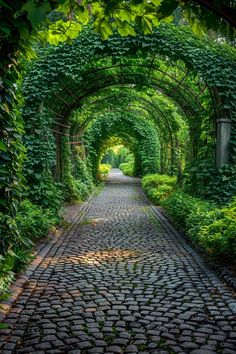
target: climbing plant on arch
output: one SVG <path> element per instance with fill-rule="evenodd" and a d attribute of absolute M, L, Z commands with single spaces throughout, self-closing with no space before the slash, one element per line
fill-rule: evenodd
<path fill-rule="evenodd" d="M 83 100 L 82 105 L 74 114 L 72 121 L 71 130 L 73 134 L 82 133 L 88 124 L 108 112 L 117 112 L 125 115 L 126 112 L 134 114 L 137 120 L 141 117 L 153 123 L 157 132 L 160 145 L 160 172 L 172 174 L 177 172 L 181 165 L 181 159 L 186 156 L 186 142 L 188 141 L 187 134 L 187 124 L 183 119 L 170 99 L 152 89 L 145 87 L 140 90 L 128 87 L 120 86 L 122 87 L 112 87 L 102 91 Z"/>
<path fill-rule="evenodd" d="M 149 122 L 145 119 L 140 117 L 137 120 L 137 116 L 133 113 L 123 112 L 110 112 L 112 113 L 107 113 L 95 120 L 86 133 L 84 138 L 86 146 L 88 150 L 88 158 L 94 178 L 96 178 L 99 164 L 107 140 L 113 136 L 121 137 L 123 141 L 127 143 L 134 155 L 135 159 L 135 163 L 134 174 L 137 175 L 143 176 L 149 173 L 154 173 L 159 171 L 159 157 L 160 150 L 159 141 L 156 129 L 153 123 Z"/>
<path fill-rule="evenodd" d="M 26 143 L 28 147 L 29 157 L 27 166 L 32 176 L 32 171 L 37 171 L 39 180 L 42 181 L 41 173 L 50 175 L 55 163 L 55 149 L 47 149 L 47 144 L 54 144 L 56 139 L 60 142 L 60 136 L 64 135 L 70 141 L 70 114 L 79 107 L 83 99 L 106 88 L 119 85 L 140 86 L 145 84 L 171 98 L 190 122 L 190 135 L 192 144 L 195 148 L 196 170 L 206 156 L 210 159 L 211 169 L 215 168 L 215 153 L 212 149 L 212 142 L 216 141 L 216 164 L 218 168 L 227 163 L 234 167 L 236 148 L 235 112 L 236 100 L 234 92 L 236 84 L 235 79 L 236 74 L 235 55 L 233 50 L 193 36 L 188 30 L 169 25 L 162 25 L 150 36 L 139 35 L 135 37 L 122 38 L 115 35 L 104 42 L 95 34 L 86 29 L 71 45 L 63 44 L 56 47 L 46 47 L 39 52 L 39 58 L 32 66 L 24 82 L 24 92 L 25 100 L 24 117 L 27 132 Z M 39 157 L 38 153 L 41 148 L 46 152 Z M 57 130 L 55 137 L 51 129 Z M 196 186 L 196 178 L 192 183 Z"/>
<path fill-rule="evenodd" d="M 232 48 L 212 43 L 205 39 L 196 38 L 188 30 L 169 25 L 162 25 L 151 35 L 122 38 L 118 35 L 114 35 L 104 42 L 95 34 L 88 29 L 70 44 L 62 44 L 56 47 L 46 46 L 38 50 L 38 57 L 30 66 L 23 85 L 24 97 L 23 120 L 18 119 L 17 115 L 12 115 L 7 127 L 5 123 L 3 133 L 5 144 L 0 145 L 4 162 L 1 166 L 1 185 L 4 194 L 1 203 L 5 212 L 0 214 L 1 224 L 1 232 L 5 237 L 1 244 L 2 253 L 11 252 L 13 244 L 20 249 L 25 240 L 20 238 L 15 221 L 8 213 L 12 201 L 11 210 L 15 210 L 16 202 L 23 190 L 22 185 L 24 180 L 21 176 L 22 158 L 25 150 L 21 142 L 21 135 L 25 124 L 24 144 L 27 149 L 27 160 L 24 166 L 24 174 L 30 188 L 26 193 L 37 203 L 47 207 L 53 205 L 57 211 L 62 203 L 61 189 L 68 198 L 80 187 L 86 194 L 91 185 L 91 181 L 86 185 L 79 178 L 90 179 L 90 172 L 86 163 L 86 153 L 83 144 L 77 146 L 76 164 L 73 165 L 73 143 L 81 143 L 84 131 L 73 127 L 73 113 L 83 105 L 84 100 L 88 100 L 96 94 L 103 93 L 109 88 L 127 88 L 134 91 L 126 97 L 136 96 L 130 107 L 120 92 L 112 92 L 113 102 L 109 105 L 110 115 L 119 116 L 117 107 L 122 96 L 129 112 L 123 111 L 124 115 L 137 116 L 147 127 L 154 120 L 160 143 L 165 136 L 165 129 L 169 128 L 167 142 L 171 141 L 170 136 L 177 137 L 169 110 L 157 96 L 161 94 L 171 100 L 189 127 L 189 139 L 193 152 L 189 159 L 193 157 L 196 162 L 192 169 L 189 183 L 191 187 L 199 187 L 198 191 L 204 190 L 204 181 L 211 181 L 217 193 L 222 192 L 222 181 L 229 181 L 223 188 L 231 196 L 235 183 L 232 177 L 235 172 L 236 138 L 235 120 L 236 104 L 235 90 L 236 80 L 235 52 Z M 137 92 L 144 86 L 156 91 L 151 99 L 142 94 L 138 97 Z M 135 148 L 140 148 L 137 143 L 141 138 L 134 124 L 132 140 Z M 141 167 L 142 158 L 140 149 L 136 155 L 136 159 Z M 127 138 L 127 132 L 119 131 L 123 138 Z M 96 118 L 107 116 L 105 111 Z M 226 162 L 225 170 L 218 169 Z M 56 170 L 58 159 L 60 168 Z M 110 101 L 109 95 L 105 96 Z M 92 124 L 97 124 L 95 119 Z M 215 162 L 215 150 L 217 158 Z"/>

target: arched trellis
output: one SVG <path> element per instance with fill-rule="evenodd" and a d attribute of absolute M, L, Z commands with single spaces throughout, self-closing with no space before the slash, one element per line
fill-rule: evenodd
<path fill-rule="evenodd" d="M 152 36 L 138 36 L 134 38 L 122 38 L 118 36 L 111 37 L 108 41 L 103 42 L 95 35 L 87 32 L 83 34 L 71 45 L 61 45 L 56 48 L 46 49 L 46 53 L 33 67 L 29 77 L 25 81 L 26 107 L 24 113 L 26 118 L 33 113 L 38 116 L 38 109 L 42 111 L 49 106 L 53 110 L 55 115 L 52 119 L 60 117 L 61 124 L 66 123 L 64 119 L 78 106 L 83 98 L 99 89 L 103 88 L 115 83 L 124 84 L 140 84 L 144 77 L 148 83 L 156 81 L 156 88 L 173 98 L 178 97 L 174 100 L 187 112 L 191 106 L 190 102 L 196 103 L 207 88 L 214 99 L 212 105 L 213 107 L 217 101 L 217 165 L 220 166 L 229 160 L 229 145 L 230 133 L 234 139 L 234 130 L 231 131 L 231 123 L 234 119 L 235 109 L 235 100 L 229 91 L 232 91 L 232 82 L 225 77 L 221 77 L 222 70 L 226 68 L 235 70 L 235 66 L 229 53 L 224 51 L 221 47 L 196 38 L 185 30 L 165 25 L 160 27 Z M 168 59 L 170 69 L 173 65 L 173 61 L 182 60 L 185 64 L 185 69 L 177 68 L 181 74 L 177 79 L 158 66 L 160 61 L 169 57 L 172 62 Z M 101 63 L 106 65 L 107 71 L 119 68 L 119 77 L 113 75 L 114 80 L 111 84 L 111 75 L 101 75 L 103 79 L 99 82 L 98 70 Z M 197 74 L 198 93 L 193 95 L 188 82 L 190 73 Z M 81 92 L 81 88 L 84 89 L 83 84 L 88 85 L 88 76 L 94 85 L 87 87 L 87 92 Z M 128 60 L 139 61 L 139 65 L 132 65 L 124 64 L 124 59 Z M 126 69 L 129 71 L 136 66 L 135 74 L 127 79 Z M 53 109 L 52 98 L 54 102 L 57 97 L 57 110 Z M 156 78 L 153 72 L 158 72 L 162 77 Z M 195 109 L 191 109 L 189 115 L 196 114 Z M 41 76 L 37 76 L 40 69 L 44 69 Z M 137 72 L 143 67 L 143 75 Z M 115 62 L 111 67 L 111 60 Z M 48 66 L 49 70 L 45 70 Z"/>
<path fill-rule="evenodd" d="M 107 112 L 95 120 L 85 134 L 85 140 L 88 153 L 88 158 L 90 161 L 93 171 L 94 178 L 97 174 L 98 166 L 103 148 L 104 143 L 112 136 L 122 137 L 123 139 L 131 144 L 131 149 L 135 155 L 136 165 L 136 174 L 140 175 L 144 175 L 148 173 L 153 173 L 158 171 L 159 159 L 159 139 L 154 125 L 152 122 L 140 117 L 138 121 L 135 112 Z M 130 142 L 132 139 L 132 145 Z"/>
<path fill-rule="evenodd" d="M 150 87 L 170 98 L 180 109 L 183 115 L 192 120 L 190 130 L 195 136 L 200 137 L 202 121 L 205 117 L 214 114 L 214 119 L 210 118 L 212 124 L 210 131 L 217 124 L 217 161 L 218 167 L 234 158 L 233 151 L 229 154 L 229 139 L 231 133 L 231 141 L 235 138 L 234 131 L 231 132 L 231 123 L 235 118 L 235 99 L 231 93 L 233 84 L 231 78 L 235 68 L 231 53 L 224 50 L 219 46 L 196 38 L 189 31 L 164 24 L 151 36 L 138 36 L 134 38 L 122 38 L 118 36 L 112 36 L 107 42 L 102 42 L 97 35 L 88 31 L 83 32 L 79 38 L 74 41 L 72 45 L 62 45 L 41 50 L 39 58 L 33 65 L 24 83 L 25 106 L 24 111 L 24 116 L 26 123 L 26 129 L 31 146 L 30 153 L 32 157 L 36 156 L 39 145 L 45 149 L 45 154 L 39 163 L 35 167 L 34 158 L 27 160 L 31 170 L 43 170 L 54 164 L 56 158 L 49 153 L 51 147 L 55 142 L 51 129 L 56 128 L 56 139 L 60 142 L 62 136 L 70 137 L 70 121 L 71 113 L 81 106 L 83 100 L 109 88 L 120 86 L 139 87 L 143 86 Z M 41 130 L 42 140 L 38 139 L 34 146 L 34 133 Z M 138 111 L 148 112 L 147 105 L 139 106 Z M 203 98 L 208 95 L 207 106 Z M 222 78 L 222 72 L 227 73 Z M 193 146 L 197 145 L 193 139 Z"/>
<path fill-rule="evenodd" d="M 186 124 L 178 113 L 173 104 L 170 107 L 170 103 L 163 95 L 155 96 L 153 99 L 143 92 L 136 92 L 132 89 L 127 92 L 123 88 L 120 90 L 103 92 L 102 96 L 89 97 L 87 100 L 83 101 L 83 106 L 75 112 L 76 118 L 73 120 L 71 130 L 71 137 L 75 136 L 75 140 L 82 137 L 87 125 L 90 124 L 91 120 L 95 120 L 105 112 L 132 112 L 136 114 L 137 120 L 141 117 L 154 122 L 158 133 L 161 147 L 161 171 L 167 173 L 171 173 L 171 170 L 174 166 L 174 159 L 176 154 L 180 147 L 177 137 L 177 133 L 181 130 L 181 126 L 185 126 Z M 164 160 L 167 155 L 167 150 L 170 150 L 170 167 L 167 171 L 165 168 Z M 186 137 L 182 143 L 186 145 Z M 154 92 L 149 89 L 149 95 Z"/>

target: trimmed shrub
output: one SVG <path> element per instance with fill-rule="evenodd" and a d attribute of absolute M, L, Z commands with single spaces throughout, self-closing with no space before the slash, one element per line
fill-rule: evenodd
<path fill-rule="evenodd" d="M 233 199 L 231 203 L 223 208 L 218 208 L 214 203 L 202 200 L 191 196 L 185 193 L 179 191 L 174 193 L 167 199 L 161 203 L 162 205 L 170 216 L 175 222 L 186 234 L 192 241 L 198 245 L 212 258 L 220 258 L 231 262 L 236 263 L 236 198 Z"/>
<path fill-rule="evenodd" d="M 119 168 L 120 168 L 124 175 L 130 176 L 134 176 L 134 161 L 130 161 L 125 163 L 120 164 Z"/>
<path fill-rule="evenodd" d="M 110 170 L 112 166 L 109 164 L 100 164 L 99 167 L 99 179 L 103 179 L 106 178 L 106 177 L 110 171 Z"/>
<path fill-rule="evenodd" d="M 19 209 L 15 218 L 13 219 L 8 217 L 7 223 L 16 224 L 18 231 L 17 237 L 13 240 L 8 240 L 2 237 L 0 244 L 0 294 L 4 291 L 8 290 L 10 284 L 14 278 L 14 273 L 18 272 L 25 267 L 28 262 L 32 259 L 31 253 L 33 242 L 47 235 L 51 227 L 57 223 L 58 223 L 59 219 L 55 217 L 54 210 L 48 209 L 44 209 L 39 206 L 34 204 L 27 199 L 21 202 Z M 0 221 L 2 221 L 3 214 L 0 213 Z"/>
<path fill-rule="evenodd" d="M 159 204 L 161 200 L 163 200 L 167 198 L 174 190 L 176 183 L 176 177 L 166 175 L 154 174 L 149 174 L 142 178 L 142 187 L 143 189 L 147 195 L 155 204 Z"/>

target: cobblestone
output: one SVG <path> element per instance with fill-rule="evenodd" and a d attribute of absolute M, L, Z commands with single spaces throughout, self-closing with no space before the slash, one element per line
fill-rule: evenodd
<path fill-rule="evenodd" d="M 60 353 L 82 354 L 97 353 L 164 353 L 193 354 L 236 353 L 236 302 L 230 290 L 204 262 L 179 233 L 177 233 L 162 214 L 148 202 L 141 191 L 138 180 L 120 175 L 115 170 L 100 194 L 94 197 L 82 207 L 78 207 L 78 216 L 74 218 L 72 228 L 49 246 L 47 252 L 42 249 L 42 254 L 39 253 L 34 269 L 30 265 L 26 272 L 29 276 L 28 281 L 23 283 L 23 290 L 11 308 L 5 321 L 9 328 L 0 331 L 1 344 L 0 351 L 4 354 L 37 353 L 41 354 Z M 80 212 L 85 222 L 80 222 Z"/>

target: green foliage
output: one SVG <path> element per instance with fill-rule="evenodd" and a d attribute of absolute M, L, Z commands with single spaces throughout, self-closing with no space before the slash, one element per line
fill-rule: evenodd
<path fill-rule="evenodd" d="M 236 195 L 236 166 L 228 164 L 223 166 L 218 170 L 213 166 L 211 161 L 205 159 L 196 165 L 193 160 L 192 166 L 188 169 L 188 173 L 185 179 L 184 186 L 185 191 L 189 192 L 194 195 L 200 196 L 204 198 L 210 199 L 219 205 L 224 205 L 232 199 L 232 197 Z"/>
<path fill-rule="evenodd" d="M 60 221 L 55 216 L 51 209 L 42 208 L 34 204 L 27 199 L 21 202 L 19 210 L 16 217 L 16 223 L 21 234 L 28 239 L 34 241 L 41 238 L 46 236 L 50 228 L 54 225 Z"/>
<path fill-rule="evenodd" d="M 235 262 L 236 258 L 236 200 L 235 198 L 228 206 L 221 209 L 215 209 L 208 213 L 204 223 L 202 226 L 198 237 L 200 246 L 202 246 L 209 253 L 215 255 L 213 256 L 221 257 L 222 255 Z M 188 221 L 191 222 L 191 220 Z"/>
<path fill-rule="evenodd" d="M 5 257 L 1 256 L 0 257 L 0 295 L 4 294 L 9 288 L 9 286 L 14 279 L 14 274 L 12 270 L 14 265 L 12 259 L 12 257 L 8 254 L 6 254 Z"/>
<path fill-rule="evenodd" d="M 150 174 L 143 177 L 141 183 L 142 183 L 142 187 L 145 192 L 150 199 L 156 204 L 160 204 L 160 202 L 168 197 L 174 190 L 176 185 L 177 179 L 176 177 L 172 176 L 156 174 Z"/>
<path fill-rule="evenodd" d="M 12 271 L 18 270 L 19 266 L 23 264 L 29 260 L 27 253 L 21 255 L 21 250 L 26 249 L 30 249 L 32 243 L 19 229 L 16 221 L 16 217 L 12 218 L 11 216 L 1 213 L 0 214 L 0 219 L 1 231 L 4 231 L 1 233 L 0 246 L 0 250 L 1 260 L 0 260 L 2 272 L 7 278 L 7 273 L 11 277 Z M 12 233 L 13 237 L 10 238 L 7 232 L 9 229 L 14 231 Z"/>
<path fill-rule="evenodd" d="M 46 236 L 50 228 L 58 222 L 58 218 L 55 218 L 54 212 L 48 209 L 43 209 L 26 199 L 20 204 L 19 209 L 14 219 L 0 214 L 0 221 L 1 225 L 7 224 L 17 230 L 17 235 L 15 232 L 15 238 L 9 239 L 7 234 L 1 238 L 0 246 L 1 250 L 0 261 L 0 291 L 6 291 L 14 278 L 14 273 L 20 272 L 32 258 L 30 254 L 34 241 L 42 237 Z M 7 218 L 6 222 L 4 222 L 3 218 Z"/>
<path fill-rule="evenodd" d="M 122 163 L 120 164 L 119 167 L 123 173 L 124 175 L 131 176 L 135 176 L 135 170 L 134 161 L 128 161 L 130 162 Z"/>
<path fill-rule="evenodd" d="M 174 186 L 176 183 L 176 177 L 172 176 L 156 174 L 151 174 L 144 176 L 142 179 L 142 187 L 146 190 L 154 188 L 158 188 L 160 186 L 165 185 Z"/>
<path fill-rule="evenodd" d="M 20 251 L 26 246 L 30 248 L 29 241 L 19 232 L 15 219 L 19 200 L 23 192 L 24 179 L 22 173 L 22 167 L 25 151 L 22 142 L 24 119 L 26 134 L 24 140 L 28 157 L 24 164 L 24 174 L 29 188 L 25 191 L 25 195 L 38 204 L 57 211 L 62 203 L 62 189 L 65 198 L 71 199 L 86 195 L 91 187 L 92 164 L 97 168 L 107 137 L 117 132 L 110 124 L 103 138 L 95 142 L 90 139 L 90 155 L 85 167 L 88 173 L 88 179 L 82 180 L 75 178 L 76 170 L 72 164 L 73 152 L 65 145 L 70 143 L 70 130 L 60 128 L 65 124 L 71 125 L 69 114 L 81 104 L 79 97 L 83 97 L 99 90 L 107 85 L 127 84 L 128 88 L 146 86 L 158 87 L 161 93 L 152 100 L 143 97 L 142 104 L 152 111 L 151 118 L 146 119 L 143 107 L 139 107 L 137 103 L 131 108 L 129 98 L 125 101 L 128 108 L 136 118 L 138 109 L 140 121 L 131 125 L 133 118 L 129 117 L 118 132 L 122 137 L 134 149 L 136 174 L 144 174 L 157 171 L 159 161 L 162 173 L 169 165 L 177 166 L 174 153 L 178 138 L 176 112 L 169 106 L 164 110 L 165 99 L 155 99 L 159 96 L 170 95 L 187 115 L 192 151 L 188 158 L 199 157 L 202 162 L 206 156 L 213 160 L 215 155 L 212 147 L 211 130 L 214 125 L 212 113 L 217 101 L 217 116 L 222 117 L 229 117 L 234 124 L 236 119 L 235 80 L 235 51 L 227 46 L 210 43 L 208 39 L 200 39 L 192 35 L 188 30 L 171 26 L 161 26 L 150 35 L 140 35 L 133 37 L 134 31 L 133 24 L 145 34 L 151 33 L 157 19 L 153 12 L 160 5 L 159 1 L 129 3 L 132 8 L 117 12 L 117 1 L 106 2 L 104 7 L 95 2 L 89 14 L 85 3 L 60 1 L 59 8 L 57 1 L 40 3 L 30 0 L 25 2 L 21 1 L 2 2 L 1 13 L 3 19 L 0 26 L 2 59 L 0 65 L 1 89 L 0 174 L 1 200 L 0 228 L 1 234 L 0 251 L 9 271 L 15 266 L 15 259 L 19 263 L 25 263 L 27 256 Z M 51 15 L 44 25 L 48 25 L 47 33 L 41 28 L 39 35 L 42 39 L 49 38 L 54 44 L 60 39 L 70 42 L 53 48 L 48 46 L 41 48 L 38 53 L 40 58 L 34 61 L 24 81 L 23 89 L 25 105 L 22 118 L 19 111 L 20 104 L 16 98 L 17 90 L 20 86 L 18 72 L 18 52 L 24 52 L 26 61 L 32 56 L 29 49 L 29 38 L 39 24 L 54 7 L 59 11 Z M 97 35 L 86 29 L 74 42 L 70 41 L 81 30 L 82 24 L 87 23 L 91 14 L 93 16 L 94 26 L 106 39 L 111 33 L 114 26 L 123 37 L 129 33 L 132 37 L 122 38 L 117 34 L 104 41 Z M 227 182 L 226 187 L 233 184 L 233 174 L 225 171 L 219 179 L 213 178 L 218 193 L 223 182 Z M 235 161 L 236 151 L 235 147 L 236 131 L 233 124 L 230 148 L 230 170 Z M 56 139 L 62 149 L 60 157 L 57 161 L 64 161 L 66 165 L 58 167 L 56 163 Z M 202 94 L 204 86 L 208 86 L 209 91 L 206 100 Z M 167 153 L 163 161 L 159 157 L 160 149 Z M 186 79 L 182 76 L 184 72 L 192 72 Z M 177 62 L 178 68 L 172 68 L 172 62 Z M 114 25 L 108 21 L 112 13 Z M 111 106 L 106 101 L 106 113 Z M 94 80 L 95 75 L 90 73 L 96 72 L 98 80 Z M 79 127 L 86 126 L 85 120 Z M 162 76 L 170 68 L 167 76 Z M 54 178 L 62 184 L 54 183 Z M 66 137 L 65 141 L 57 136 Z M 103 64 L 106 70 L 100 70 Z M 154 105 L 153 101 L 158 101 L 158 105 Z M 59 130 L 53 133 L 55 126 Z M 207 149 L 203 149 L 207 140 Z M 198 171 L 202 169 L 198 163 Z M 119 114 L 124 116 L 124 110 Z"/>
<path fill-rule="evenodd" d="M 77 152 L 75 156 L 75 166 L 74 164 L 75 173 L 74 177 L 76 180 L 76 184 L 78 195 L 80 200 L 85 200 L 89 195 L 92 191 L 94 186 L 93 183 L 91 174 L 85 161 L 80 157 L 78 149 Z"/>
<path fill-rule="evenodd" d="M 122 145 L 117 145 L 113 146 L 107 150 L 105 154 L 102 158 L 102 163 L 106 163 L 110 164 L 113 168 L 119 168 L 119 166 L 121 163 L 128 162 L 131 158 L 132 160 L 132 154 L 129 149 L 121 144 Z"/>
<path fill-rule="evenodd" d="M 74 199 L 72 195 L 71 197 L 72 202 L 73 200 L 77 200 L 81 201 L 86 199 L 90 195 L 92 188 L 88 184 L 83 182 L 80 180 L 75 180 L 74 182 L 76 190 L 75 189 Z"/>
<path fill-rule="evenodd" d="M 130 149 L 135 156 L 134 171 L 134 175 L 141 175 L 157 171 L 159 158 L 159 145 L 158 136 L 156 132 L 154 124 L 143 119 L 137 120 L 135 115 L 127 112 L 125 116 L 119 112 L 117 113 L 106 113 L 94 122 L 87 131 L 84 138 L 85 139 L 88 151 L 88 158 L 93 169 L 93 176 L 96 178 L 100 158 L 107 149 L 107 142 L 109 145 L 109 139 L 114 136 L 118 136 Z"/>
<path fill-rule="evenodd" d="M 191 196 L 187 194 L 180 191 L 176 191 L 178 192 L 172 194 L 168 199 L 162 202 L 163 207 L 164 206 L 168 213 L 176 223 L 182 230 L 186 231 L 188 227 L 187 222 L 188 218 L 191 213 L 196 216 L 196 220 L 200 221 L 204 214 L 205 214 L 214 207 L 214 204 L 202 200 Z"/>
<path fill-rule="evenodd" d="M 24 84 L 24 91 L 26 106 L 24 113 L 26 121 L 33 118 L 38 114 L 36 109 L 43 101 L 50 102 L 48 111 L 52 110 L 56 113 L 66 112 L 69 116 L 68 106 L 76 109 L 81 102 L 77 97 L 84 96 L 83 92 L 95 92 L 107 85 L 108 75 L 111 86 L 120 83 L 120 64 L 128 85 L 132 84 L 137 92 L 143 86 L 153 86 L 158 80 L 162 94 L 155 94 L 151 100 L 152 92 L 138 94 L 136 100 L 130 103 L 131 93 L 124 98 L 125 84 L 120 93 L 120 99 L 113 89 L 114 97 L 105 97 L 102 106 L 101 95 L 87 97 L 87 108 L 93 100 L 98 103 L 92 112 L 86 116 L 84 111 L 79 121 L 74 123 L 77 132 L 83 131 L 90 120 L 103 115 L 106 110 L 116 110 L 123 98 L 124 103 L 122 109 L 123 114 L 131 105 L 130 110 L 134 110 L 136 116 L 150 120 L 154 122 L 159 138 L 160 148 L 162 152 L 159 161 L 159 170 L 163 173 L 181 173 L 185 165 L 185 156 L 189 162 L 194 158 L 198 161 L 196 166 L 199 172 L 203 171 L 200 164 L 208 158 L 213 162 L 215 158 L 215 138 L 214 134 L 215 102 L 219 103 L 217 110 L 217 116 L 229 117 L 235 122 L 236 101 L 233 93 L 235 89 L 235 51 L 227 46 L 211 42 L 207 39 L 194 37 L 187 29 L 168 25 L 161 25 L 158 29 L 153 31 L 152 35 L 123 38 L 117 35 L 111 37 L 105 42 L 89 30 L 85 30 L 71 45 L 61 45 L 52 48 L 48 47 L 40 51 L 41 58 L 33 64 L 31 71 Z M 164 96 L 171 93 L 172 97 L 186 114 L 186 121 L 184 131 L 179 130 L 179 126 L 183 125 L 177 112 Z M 234 147 L 236 136 L 236 132 L 233 126 L 230 150 L 230 163 L 233 164 L 236 157 Z M 152 76 L 147 78 L 145 70 L 150 67 L 153 52 L 159 51 L 153 60 Z M 86 74 L 86 81 L 82 80 L 85 72 L 89 73 L 98 72 L 99 76 L 98 84 L 93 79 L 93 75 Z M 140 169 L 140 161 L 146 161 L 148 166 L 148 154 L 137 161 L 136 166 Z M 201 188 L 200 179 L 198 185 L 192 178 L 191 183 L 193 188 Z M 184 72 L 189 72 L 187 79 L 181 82 Z M 186 122 L 189 127 L 190 136 L 186 138 Z M 143 165 L 142 170 L 143 175 L 150 172 Z M 152 113 L 147 118 L 144 107 L 148 107 L 147 111 Z M 68 89 L 73 92 L 77 95 L 68 95 Z M 208 180 L 208 174 L 207 170 L 204 178 Z M 214 183 L 216 177 L 214 173 L 212 179 Z M 95 58 L 91 66 L 91 57 Z M 183 89 L 179 82 L 184 83 Z M 204 91 L 205 83 L 208 89 Z M 169 75 L 163 76 L 164 71 Z M 107 70 L 100 70 L 105 66 Z M 174 67 L 176 61 L 178 68 Z M 65 104 L 64 95 L 66 99 L 67 105 Z M 140 170 L 135 172 L 140 175 Z"/>
<path fill-rule="evenodd" d="M 156 204 L 160 204 L 160 202 L 168 197 L 173 191 L 173 187 L 169 185 L 164 185 L 166 184 L 162 185 L 157 188 L 152 188 L 150 189 L 146 192 L 148 196 L 152 201 L 152 202 Z"/>
<path fill-rule="evenodd" d="M 98 175 L 98 179 L 104 179 L 108 174 L 111 168 L 111 165 L 109 164 L 99 164 Z"/>
<path fill-rule="evenodd" d="M 63 187 L 61 183 L 55 183 L 52 178 L 50 171 L 46 174 L 39 174 L 39 176 L 34 175 L 34 180 L 31 179 L 31 183 L 24 193 L 25 197 L 30 199 L 32 202 L 37 204 L 44 208 L 50 208 L 54 213 L 56 215 L 62 205 L 64 198 L 65 198 L 62 191 L 62 187 Z"/>
<path fill-rule="evenodd" d="M 215 204 L 210 202 L 204 201 L 198 198 L 193 197 L 185 193 L 179 191 L 174 193 L 166 200 L 161 203 L 171 217 L 182 230 L 186 232 L 187 236 L 195 243 L 201 247 L 211 258 L 216 258 L 220 260 L 226 260 L 231 262 L 235 262 L 236 256 L 236 201 L 235 199 L 228 205 L 222 208 L 217 208 Z"/>

